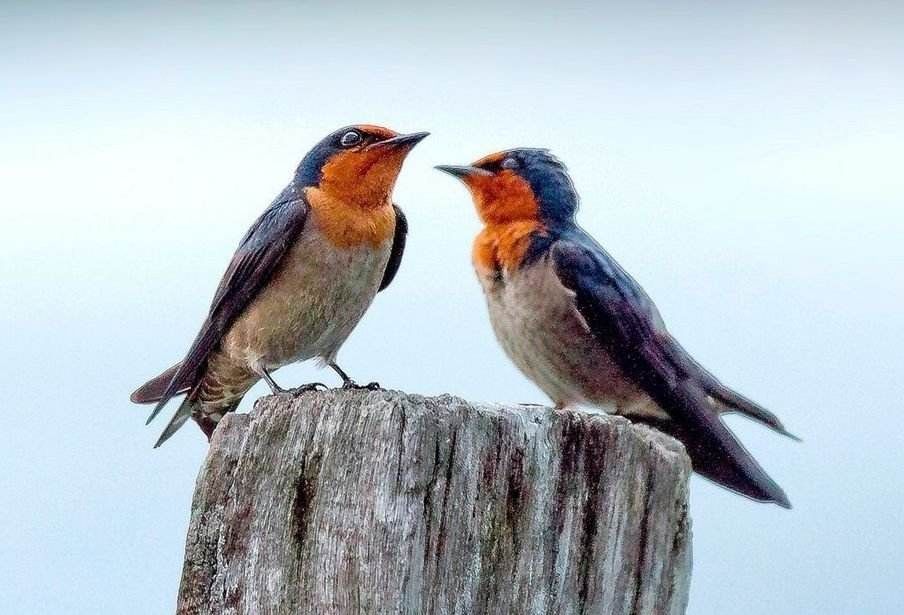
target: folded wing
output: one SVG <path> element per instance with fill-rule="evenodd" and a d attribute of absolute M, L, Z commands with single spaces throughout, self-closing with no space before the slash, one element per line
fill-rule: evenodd
<path fill-rule="evenodd" d="M 159 395 L 159 400 L 149 418 L 148 424 L 171 399 L 187 386 L 192 388 L 211 353 L 219 344 L 233 322 L 238 317 L 277 270 L 282 259 L 301 231 L 307 217 L 308 207 L 301 192 L 293 185 L 289 185 L 282 193 L 255 222 L 243 238 L 218 286 L 207 317 L 185 358 L 175 371 L 168 385 Z"/>
<path fill-rule="evenodd" d="M 595 337 L 613 358 L 623 373 L 650 396 L 671 418 L 665 423 L 643 417 L 637 419 L 654 423 L 683 442 L 697 472 L 732 490 L 757 500 L 774 502 L 785 507 L 791 507 L 784 492 L 765 472 L 721 421 L 717 410 L 710 401 L 706 378 L 701 379 L 695 368 L 696 362 L 684 360 L 686 354 L 667 332 L 653 303 L 639 285 L 590 237 L 579 231 L 555 242 L 551 248 L 551 256 L 557 274 L 564 286 L 575 293 L 576 307 Z"/>
<path fill-rule="evenodd" d="M 405 248 L 406 244 L 408 229 L 407 219 L 401 209 L 397 205 L 392 205 L 395 212 L 395 228 L 390 255 L 379 289 L 381 291 L 388 287 L 393 280 L 399 269 Z"/>

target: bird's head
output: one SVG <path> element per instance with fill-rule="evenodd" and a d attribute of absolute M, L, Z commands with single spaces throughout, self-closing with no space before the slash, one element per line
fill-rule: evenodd
<path fill-rule="evenodd" d="M 545 149 L 519 148 L 491 154 L 467 166 L 437 166 L 436 168 L 461 179 L 470 190 L 480 218 L 487 224 L 502 224 L 524 220 L 540 221 L 546 224 L 554 224 L 572 220 L 578 205 L 578 196 L 564 165 Z"/>
<path fill-rule="evenodd" d="M 380 206 L 390 201 L 393 188 L 404 161 L 411 149 L 430 133 L 425 132 L 399 134 L 387 128 L 371 125 L 356 125 L 340 129 L 330 134 L 314 147 L 302 160 L 296 172 L 295 180 L 301 187 L 316 187 L 333 197 L 365 207 Z"/>

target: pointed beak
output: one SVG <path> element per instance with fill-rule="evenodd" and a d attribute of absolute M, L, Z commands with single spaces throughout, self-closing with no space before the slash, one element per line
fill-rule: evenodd
<path fill-rule="evenodd" d="M 470 166 L 440 165 L 433 167 L 457 178 L 462 179 L 476 175 L 490 175 L 490 172 L 476 167 Z"/>
<path fill-rule="evenodd" d="M 404 149 L 409 150 L 416 145 L 430 134 L 429 132 L 415 132 L 417 133 L 404 134 L 371 144 L 366 149 L 386 148 L 391 149 Z"/>

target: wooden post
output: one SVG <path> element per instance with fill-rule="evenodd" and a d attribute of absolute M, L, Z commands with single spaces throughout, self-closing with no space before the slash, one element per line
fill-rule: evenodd
<path fill-rule="evenodd" d="M 544 407 L 475 405 L 449 395 L 431 398 L 388 391 L 328 391 L 292 397 L 273 396 L 260 399 L 251 415 L 229 415 L 216 431 L 196 486 L 178 603 L 180 614 L 543 614 L 680 614 L 686 609 L 691 564 L 690 523 L 687 511 L 687 483 L 691 467 L 680 443 L 620 418 L 581 412 L 556 412 Z"/>

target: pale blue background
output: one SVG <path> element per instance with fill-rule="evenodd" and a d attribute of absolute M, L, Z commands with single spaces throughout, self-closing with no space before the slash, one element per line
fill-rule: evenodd
<path fill-rule="evenodd" d="M 494 150 L 518 145 L 551 147 L 569 166 L 584 201 L 579 220 L 646 286 L 682 343 L 724 380 L 776 411 L 806 441 L 799 445 L 737 418 L 730 423 L 795 502 L 793 511 L 755 504 L 695 479 L 691 487 L 695 561 L 690 614 L 902 613 L 902 458 L 904 157 L 904 14 L 897 3 L 701 3 L 586 7 L 536 3 L 454 4 L 438 10 L 393 3 L 377 9 L 312 3 L 132 8 L 113 2 L 79 8 L 37 3 L 0 7 L 0 382 L 4 404 L 0 437 L 0 611 L 12 613 L 162 613 L 173 611 L 192 488 L 206 446 L 196 429 L 185 429 L 160 451 L 150 449 L 165 421 L 144 428 L 146 409 L 128 404 L 129 391 L 185 352 L 238 238 L 289 178 L 300 156 L 327 132 L 351 122 L 378 122 L 402 131 L 434 131 L 411 156 L 396 190 L 413 228 L 406 259 L 395 284 L 380 296 L 340 356 L 353 376 L 418 393 L 452 392 L 474 400 L 543 401 L 542 395 L 510 366 L 493 339 L 469 261 L 470 240 L 479 228 L 465 191 L 431 165 L 467 162 Z M 333 376 L 294 366 L 278 374 L 285 384 Z"/>

